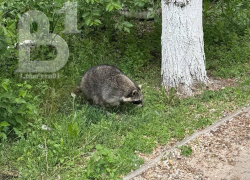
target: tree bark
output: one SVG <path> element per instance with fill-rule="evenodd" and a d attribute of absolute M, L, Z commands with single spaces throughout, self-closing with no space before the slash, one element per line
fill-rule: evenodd
<path fill-rule="evenodd" d="M 202 0 L 162 0 L 162 68 L 161 72 L 162 76 L 162 85 L 167 89 L 174 87 L 183 94 L 192 94 L 192 88 L 198 83 L 206 83 L 208 79 L 206 74 L 205 65 L 204 40 L 203 42 L 202 10 Z"/>

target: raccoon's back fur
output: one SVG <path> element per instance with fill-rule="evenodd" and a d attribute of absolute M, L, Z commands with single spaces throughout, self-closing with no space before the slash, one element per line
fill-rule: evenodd
<path fill-rule="evenodd" d="M 98 65 L 100 66 L 95 66 L 89 69 L 83 76 L 79 87 L 80 89 L 88 99 L 92 99 L 96 104 L 103 105 L 117 106 L 124 102 L 130 102 L 142 106 L 142 101 L 143 97 L 141 91 L 141 86 L 136 86 L 133 81 L 132 81 L 117 68 L 113 66 L 109 65 Z"/>

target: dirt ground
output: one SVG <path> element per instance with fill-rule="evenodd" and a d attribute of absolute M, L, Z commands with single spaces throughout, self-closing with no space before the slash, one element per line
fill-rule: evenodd
<path fill-rule="evenodd" d="M 186 144 L 192 148 L 192 155 L 189 157 L 182 156 L 177 148 L 156 165 L 137 177 L 133 178 L 133 180 L 169 180 L 173 179 L 190 180 L 250 180 L 250 111 L 248 111 L 238 115 L 231 120 L 221 125 L 215 130 L 202 135 Z M 144 157 L 145 161 L 152 159 L 149 157 Z"/>

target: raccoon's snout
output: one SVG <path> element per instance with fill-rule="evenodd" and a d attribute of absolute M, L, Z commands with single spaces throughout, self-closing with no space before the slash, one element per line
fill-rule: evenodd
<path fill-rule="evenodd" d="M 131 103 L 138 105 L 139 107 L 143 107 L 142 101 L 134 101 Z"/>
<path fill-rule="evenodd" d="M 134 101 L 131 103 L 136 104 L 141 104 L 143 102 L 141 101 Z"/>

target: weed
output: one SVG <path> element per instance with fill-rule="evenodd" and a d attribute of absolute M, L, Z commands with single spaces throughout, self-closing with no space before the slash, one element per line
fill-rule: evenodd
<path fill-rule="evenodd" d="M 192 150 L 190 146 L 186 146 L 184 145 L 179 148 L 181 151 L 181 155 L 188 157 L 191 156 L 192 152 Z"/>
<path fill-rule="evenodd" d="M 18 135 L 20 135 L 25 132 L 26 127 L 35 119 L 36 111 L 35 106 L 37 105 L 33 104 L 35 100 L 33 96 L 29 92 L 32 87 L 31 85 L 27 84 L 27 82 L 16 84 L 15 84 L 8 79 L 3 79 L 2 81 L 1 79 L 0 92 L 0 138 L 7 139 L 7 134 L 11 133 L 11 131 L 13 131 Z M 33 103 L 30 103 L 32 99 Z"/>

